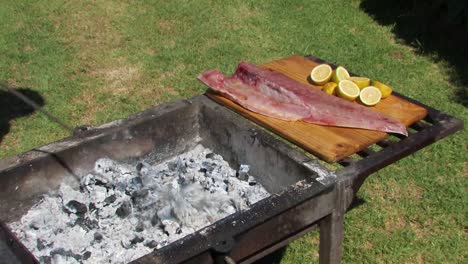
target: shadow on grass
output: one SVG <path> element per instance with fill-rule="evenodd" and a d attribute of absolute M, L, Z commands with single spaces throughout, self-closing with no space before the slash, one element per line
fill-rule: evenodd
<path fill-rule="evenodd" d="M 30 106 L 25 103 L 17 97 L 4 89 L 0 89 L 0 145 L 4 136 L 9 133 L 10 129 L 10 122 L 14 119 L 32 114 L 35 110 Z M 29 88 L 11 88 L 21 93 L 33 101 L 40 106 L 43 106 L 45 102 L 42 96 L 37 92 Z M 5 84 L 0 84 L 3 86 Z"/>
<path fill-rule="evenodd" d="M 280 264 L 283 257 L 286 252 L 286 248 L 288 247 L 282 247 L 268 255 L 254 262 L 254 264 Z"/>
<path fill-rule="evenodd" d="M 430 1 L 415 0 L 411 1 L 405 0 L 362 0 L 360 8 L 371 16 L 380 24 L 393 26 L 393 33 L 406 44 L 414 47 L 419 54 L 426 55 L 435 55 L 439 58 L 448 62 L 454 71 L 450 73 L 450 80 L 457 88 L 455 94 L 454 101 L 468 107 L 468 28 L 461 23 L 456 23 L 451 20 L 450 14 L 452 6 L 440 4 L 445 1 L 439 1 L 438 6 Z M 459 6 L 466 8 L 465 0 L 455 0 Z"/>

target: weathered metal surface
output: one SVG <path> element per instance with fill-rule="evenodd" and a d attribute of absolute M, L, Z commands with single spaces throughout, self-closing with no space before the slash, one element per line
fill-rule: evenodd
<path fill-rule="evenodd" d="M 362 159 L 344 164 L 344 168 L 336 173 L 339 175 L 340 180 L 344 180 L 353 188 L 354 192 L 358 191 L 362 184 L 369 175 L 417 151 L 422 148 L 458 131 L 463 128 L 463 122 L 460 120 L 437 111 L 430 108 L 428 116 L 425 120 L 426 123 L 419 122 L 413 126 L 416 131 L 405 138 L 394 141 L 387 140 L 377 143 L 383 148 L 377 152 L 369 151 L 367 156 Z"/>
<path fill-rule="evenodd" d="M 236 240 L 242 234 L 246 234 L 252 229 L 265 222 L 275 223 L 268 228 L 283 228 L 282 235 L 309 224 L 317 219 L 331 212 L 333 203 L 315 202 L 315 210 L 291 219 L 284 216 L 275 221 L 271 220 L 309 200 L 319 199 L 322 193 L 330 192 L 336 179 L 333 174 L 316 162 L 278 140 L 259 127 L 213 102 L 203 95 L 192 99 L 179 101 L 159 106 L 124 120 L 117 121 L 95 128 L 81 130 L 77 135 L 0 162 L 0 217 L 7 222 L 16 221 L 45 193 L 57 189 L 60 183 L 66 182 L 72 185 L 93 168 L 95 161 L 104 156 L 115 160 L 130 161 L 145 156 L 157 161 L 165 159 L 186 151 L 197 144 L 201 144 L 219 154 L 234 167 L 244 164 L 250 164 L 251 172 L 264 187 L 274 195 L 255 204 L 249 209 L 229 216 L 202 230 L 186 237 L 137 260 L 133 263 L 177 263 L 196 260 L 203 261 L 210 261 L 203 252 L 213 252 L 213 256 L 229 253 L 234 249 L 242 253 Z M 279 237 L 268 237 L 260 242 L 267 246 Z M 232 241 L 232 250 L 229 246 L 222 250 L 226 241 Z M 296 182 L 303 180 L 303 185 L 293 186 Z M 321 200 L 334 198 L 325 195 Z"/>
<path fill-rule="evenodd" d="M 334 203 L 336 196 L 336 192 L 334 189 L 299 205 L 255 227 L 235 238 L 236 244 L 228 255 L 238 262 L 243 261 L 256 253 L 273 244 L 277 243 L 309 226 L 322 218 L 330 214 L 335 206 Z"/>
<path fill-rule="evenodd" d="M 0 263 L 11 264 L 17 264 L 21 263 L 26 264 L 36 264 L 40 263 L 37 260 L 11 232 L 0 220 Z"/>

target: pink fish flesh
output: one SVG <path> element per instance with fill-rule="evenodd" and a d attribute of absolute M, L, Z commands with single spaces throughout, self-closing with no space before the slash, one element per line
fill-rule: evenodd
<path fill-rule="evenodd" d="M 254 112 L 267 116 L 289 121 L 302 120 L 306 122 L 322 125 L 344 127 L 359 128 L 408 135 L 405 125 L 396 120 L 369 109 L 361 105 L 352 103 L 342 99 L 314 89 L 278 73 L 259 68 L 252 64 L 245 62 L 241 62 L 236 71 L 231 77 L 227 77 L 218 70 L 209 70 L 199 75 L 198 79 L 214 90 L 244 107 Z"/>

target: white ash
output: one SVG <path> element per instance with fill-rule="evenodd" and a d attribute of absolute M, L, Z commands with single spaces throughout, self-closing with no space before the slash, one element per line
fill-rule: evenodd
<path fill-rule="evenodd" d="M 12 229 L 31 251 L 43 263 L 127 263 L 152 251 L 213 223 L 260 200 L 270 195 L 249 173 L 249 165 L 241 165 L 239 171 L 232 169 L 222 157 L 201 146 L 197 146 L 193 150 L 167 161 L 152 165 L 142 161 L 135 165 L 119 163 L 109 159 L 101 159 L 96 162 L 94 171 L 81 179 L 79 191 L 65 184 L 61 185 L 58 193 L 47 195 L 17 222 L 11 224 Z"/>

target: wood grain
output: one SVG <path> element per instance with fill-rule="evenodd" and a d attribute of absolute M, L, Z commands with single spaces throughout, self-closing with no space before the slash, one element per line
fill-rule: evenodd
<path fill-rule="evenodd" d="M 211 99 L 232 109 L 247 118 L 283 137 L 324 160 L 328 162 L 336 162 L 357 152 L 387 137 L 387 133 L 362 129 L 334 127 L 311 124 L 301 121 L 297 121 L 289 122 L 261 115 L 248 110 L 226 98 L 216 94 L 210 90 L 206 93 Z M 414 104 L 397 96 L 392 95 L 387 98 L 382 100 L 377 106 L 368 108 L 394 118 L 408 126 L 424 118 L 427 114 L 427 110 L 423 107 Z M 293 56 L 274 61 L 261 65 L 263 68 L 278 72 L 297 81 L 306 84 L 315 89 L 321 89 L 321 86 L 317 86 L 310 83 L 309 75 L 311 71 L 318 63 L 301 56 Z"/>

